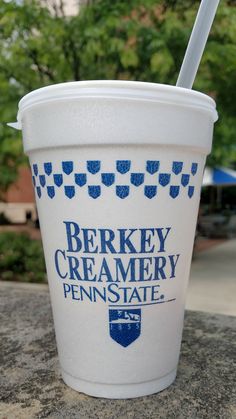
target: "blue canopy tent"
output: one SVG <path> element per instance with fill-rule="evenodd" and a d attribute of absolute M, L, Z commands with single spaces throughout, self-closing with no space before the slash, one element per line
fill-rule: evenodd
<path fill-rule="evenodd" d="M 204 173 L 202 186 L 213 186 L 217 187 L 217 206 L 219 207 L 221 206 L 222 196 L 222 187 L 227 186 L 232 186 L 236 185 L 236 171 L 227 168 L 221 167 L 212 168 L 206 167 Z"/>
<path fill-rule="evenodd" d="M 236 185 L 236 171 L 229 169 L 221 167 L 213 168 L 206 167 L 204 173 L 203 182 L 203 186 L 225 186 Z"/>

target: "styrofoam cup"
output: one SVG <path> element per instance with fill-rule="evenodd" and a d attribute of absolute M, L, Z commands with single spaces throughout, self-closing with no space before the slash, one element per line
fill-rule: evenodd
<path fill-rule="evenodd" d="M 217 117 L 214 100 L 201 93 L 171 86 L 137 82 L 111 81 L 92 81 L 67 83 L 43 88 L 28 94 L 20 101 L 18 119 L 23 131 L 24 148 L 30 159 L 47 269 L 59 357 L 63 379 L 72 388 L 91 395 L 112 398 L 130 398 L 158 392 L 170 385 L 175 379 L 180 349 L 186 294 L 205 158 L 211 148 L 213 125 Z"/>

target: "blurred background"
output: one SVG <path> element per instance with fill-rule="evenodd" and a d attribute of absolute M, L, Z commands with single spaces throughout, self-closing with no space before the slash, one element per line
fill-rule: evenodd
<path fill-rule="evenodd" d="M 0 122 L 0 212 L 0 279 L 6 281 L 47 282 L 38 220 L 28 163 L 22 151 L 21 132 L 8 128 L 6 122 L 15 121 L 18 101 L 25 94 L 39 87 L 66 81 L 100 79 L 136 80 L 162 83 L 175 84 L 193 24 L 200 2 L 187 0 L 169 1 L 147 0 L 90 0 L 86 1 L 64 0 L 0 0 Z M 191 276 L 187 302 L 187 308 L 236 315 L 235 297 L 236 293 L 236 129 L 236 1 L 221 0 L 195 83 L 193 88 L 212 96 L 216 101 L 220 118 L 215 127 L 212 155 L 208 158 L 203 183 L 202 194 L 195 240 Z"/>

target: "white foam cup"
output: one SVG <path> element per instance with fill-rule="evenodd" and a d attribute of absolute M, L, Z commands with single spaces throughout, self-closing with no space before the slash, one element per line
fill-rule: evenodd
<path fill-rule="evenodd" d="M 30 160 L 44 248 L 60 364 L 64 381 L 74 389 L 95 396 L 111 398 L 128 398 L 151 394 L 163 390 L 175 380 L 180 349 L 184 312 L 184 308 L 205 159 L 211 148 L 213 125 L 217 118 L 214 100 L 198 92 L 172 86 L 138 82 L 112 81 L 91 81 L 66 83 L 43 88 L 27 94 L 19 103 L 19 122 L 22 126 L 24 149 Z"/>

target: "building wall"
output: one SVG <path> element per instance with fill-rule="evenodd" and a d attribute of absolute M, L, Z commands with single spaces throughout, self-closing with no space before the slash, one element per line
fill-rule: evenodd
<path fill-rule="evenodd" d="M 3 213 L 7 218 L 7 219 L 13 223 L 24 223 L 28 220 L 36 221 L 37 215 L 34 194 L 30 169 L 26 166 L 19 167 L 19 174 L 18 178 L 16 182 L 10 186 L 5 196 L 5 202 L 0 202 L 0 213 Z"/>
<path fill-rule="evenodd" d="M 30 169 L 26 166 L 21 166 L 19 169 L 19 174 L 18 178 L 16 182 L 10 186 L 6 194 L 6 202 L 11 203 L 29 203 L 29 202 L 33 203 L 35 202 L 32 181 L 31 173 Z"/>

